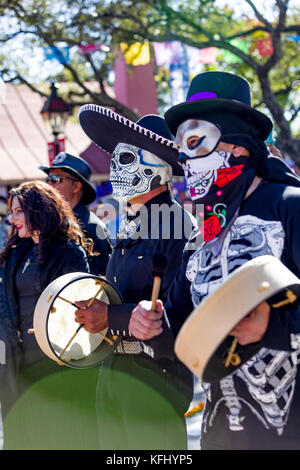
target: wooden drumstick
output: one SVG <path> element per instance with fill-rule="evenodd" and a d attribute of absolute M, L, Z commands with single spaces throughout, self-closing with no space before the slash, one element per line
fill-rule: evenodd
<path fill-rule="evenodd" d="M 156 311 L 156 302 L 159 294 L 161 283 L 161 279 L 166 267 L 167 261 L 167 259 L 164 253 L 158 251 L 153 254 L 152 261 L 153 271 L 152 273 L 154 277 L 154 279 L 151 298 L 152 306 L 151 304 L 151 309 L 152 311 Z"/>
<path fill-rule="evenodd" d="M 60 354 L 60 356 L 58 357 L 62 358 L 63 354 L 64 354 L 68 347 L 76 336 L 80 330 L 84 325 L 82 323 L 77 329 L 66 345 L 65 347 Z"/>
<path fill-rule="evenodd" d="M 77 308 L 78 308 L 75 303 L 72 302 L 67 299 L 64 298 L 60 296 L 57 297 L 57 298 L 64 301 L 64 302 L 68 303 L 73 306 Z"/>
<path fill-rule="evenodd" d="M 85 308 L 89 308 L 95 300 L 97 296 L 98 296 L 103 289 L 104 288 L 104 284 L 101 284 L 101 286 L 97 292 L 91 300 L 90 298 L 90 300 Z"/>

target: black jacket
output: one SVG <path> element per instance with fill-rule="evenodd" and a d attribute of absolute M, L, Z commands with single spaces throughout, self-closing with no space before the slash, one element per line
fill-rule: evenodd
<path fill-rule="evenodd" d="M 105 273 L 107 264 L 112 250 L 108 231 L 105 225 L 93 212 L 89 211 L 84 203 L 81 202 L 74 207 L 73 211 L 79 222 L 84 233 L 87 238 L 91 238 L 94 242 L 94 251 L 100 254 L 97 256 L 88 256 L 88 259 L 91 273 L 97 275 L 104 275 Z"/>
<path fill-rule="evenodd" d="M 300 348 L 300 304 L 296 302 L 280 309 L 272 307 L 267 331 L 259 343 L 261 349 L 248 361 L 230 375 L 211 384 L 203 384 L 207 395 L 207 399 L 202 424 L 201 449 L 243 450 L 300 449 L 300 430 L 299 426 L 300 406 L 300 372 L 299 368 Z M 169 292 L 169 298 L 165 307 L 176 335 L 182 324 L 191 312 L 202 302 L 241 265 L 257 256 L 271 255 L 280 259 L 296 276 L 300 277 L 300 189 L 282 184 L 264 181 L 258 187 L 242 204 L 238 215 L 222 243 L 216 238 L 205 244 L 193 253 L 184 252 L 182 265 Z M 220 320 L 222 315 L 222 305 L 220 305 Z M 242 347 L 251 349 L 252 344 Z"/>
<path fill-rule="evenodd" d="M 22 239 L 12 250 L 7 262 L 4 266 L 0 267 L 0 338 L 1 344 L 5 344 L 5 358 L 1 358 L 0 365 L 0 395 L 4 388 L 9 387 L 13 392 L 15 389 L 15 379 L 22 357 L 22 345 L 19 340 L 18 329 L 18 319 L 19 311 L 16 292 L 15 280 L 16 272 L 20 265 L 24 260 L 33 243 L 31 239 Z M 49 260 L 44 269 L 42 267 L 41 282 L 41 292 L 55 279 L 64 274 L 71 272 L 89 272 L 89 267 L 86 254 L 82 248 L 72 241 L 67 242 L 60 240 L 56 240 L 51 243 L 49 254 Z"/>
<path fill-rule="evenodd" d="M 144 225 L 140 227 L 139 233 L 143 236 L 137 236 L 117 241 L 107 267 L 106 276 L 119 290 L 125 303 L 121 305 L 109 305 L 108 310 L 109 326 L 112 334 L 121 335 L 125 341 L 137 341 L 128 333 L 128 326 L 131 314 L 133 309 L 140 300 L 151 299 L 153 281 L 152 256 L 157 251 L 161 251 L 167 256 L 167 264 L 161 285 L 159 297 L 162 301 L 166 301 L 169 288 L 180 265 L 183 250 L 190 234 L 196 225 L 195 219 L 176 202 L 168 191 L 160 194 L 146 203 L 147 215 Z M 145 354 L 150 355 L 156 361 L 166 361 L 177 362 L 174 351 L 173 337 L 169 329 L 164 328 L 164 332 L 154 339 L 141 343 Z M 188 390 L 189 400 L 192 396 L 192 376 L 182 364 L 177 365 L 182 370 L 178 371 L 182 377 L 183 370 L 184 382 L 188 384 Z M 157 219 L 149 209 L 155 206 L 166 209 Z M 172 207 L 169 221 L 168 219 L 168 210 Z"/>

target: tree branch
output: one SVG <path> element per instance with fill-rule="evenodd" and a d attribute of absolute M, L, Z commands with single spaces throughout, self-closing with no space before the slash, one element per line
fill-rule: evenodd
<path fill-rule="evenodd" d="M 258 10 L 252 1 L 253 0 L 245 0 L 247 4 L 251 7 L 254 13 L 258 20 L 262 22 L 265 26 L 269 28 L 270 32 L 273 28 L 273 27 L 271 23 L 266 19 L 264 17 Z"/>
<path fill-rule="evenodd" d="M 33 92 L 37 93 L 41 96 L 45 98 L 49 97 L 48 96 L 47 94 L 43 92 L 33 85 L 26 80 L 23 76 L 18 73 L 15 76 L 9 79 L 5 80 L 5 83 L 12 83 L 19 80 L 22 83 L 29 87 Z M 8 71 L 6 70 L 4 70 L 0 73 L 8 73 Z"/>

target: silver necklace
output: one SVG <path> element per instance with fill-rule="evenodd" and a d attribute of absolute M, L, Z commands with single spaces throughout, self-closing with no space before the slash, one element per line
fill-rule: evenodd
<path fill-rule="evenodd" d="M 30 258 L 28 258 L 25 263 L 23 269 L 21 273 L 23 275 L 25 271 L 28 267 L 29 266 L 31 261 Z"/>

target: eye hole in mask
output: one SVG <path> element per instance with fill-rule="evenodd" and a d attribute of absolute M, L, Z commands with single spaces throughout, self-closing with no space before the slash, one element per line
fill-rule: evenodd
<path fill-rule="evenodd" d="M 205 136 L 201 137 L 196 136 L 192 136 L 187 139 L 187 145 L 190 150 L 192 150 L 196 148 L 201 145 L 201 144 L 205 138 Z"/>
<path fill-rule="evenodd" d="M 132 163 L 135 159 L 135 155 L 133 153 L 129 152 L 124 152 L 120 154 L 119 160 L 122 165 L 124 165 Z"/>
<path fill-rule="evenodd" d="M 179 126 L 176 134 L 175 143 L 179 151 L 179 160 L 190 158 L 206 157 L 215 150 L 221 138 L 222 134 L 221 130 L 211 122 L 194 119 L 189 119 Z"/>

